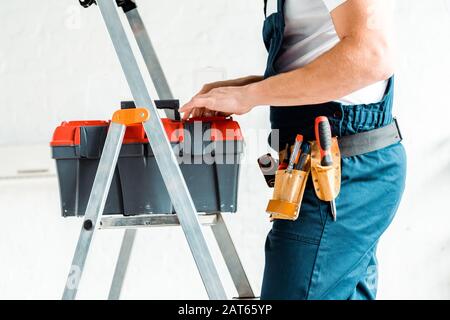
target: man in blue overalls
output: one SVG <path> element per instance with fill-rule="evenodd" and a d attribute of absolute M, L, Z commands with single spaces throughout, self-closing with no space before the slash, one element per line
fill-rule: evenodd
<path fill-rule="evenodd" d="M 264 41 L 269 53 L 265 76 L 253 76 L 205 85 L 201 91 L 181 109 L 185 117 L 221 114 L 245 114 L 256 106 L 271 105 L 271 126 L 278 131 L 281 146 L 291 143 L 298 133 L 304 134 L 306 140 L 314 140 L 314 118 L 327 115 L 334 135 L 339 137 L 342 154 L 342 176 L 341 191 L 336 201 L 338 218 L 335 223 L 331 217 L 329 203 L 320 201 L 315 194 L 313 184 L 309 179 L 300 211 L 300 218 L 295 221 L 276 220 L 266 240 L 266 260 L 261 299 L 376 299 L 377 271 L 376 250 L 379 239 L 391 222 L 399 205 L 404 188 L 406 172 L 406 158 L 397 124 L 392 116 L 393 94 L 393 57 L 391 19 L 393 9 L 391 0 L 277 0 L 277 11 L 266 18 L 263 31 Z"/>

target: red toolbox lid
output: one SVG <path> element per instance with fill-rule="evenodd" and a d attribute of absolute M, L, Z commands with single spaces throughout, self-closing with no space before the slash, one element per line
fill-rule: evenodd
<path fill-rule="evenodd" d="M 185 130 L 184 129 L 186 123 L 193 123 L 197 122 L 210 124 L 210 134 L 209 141 L 239 141 L 243 140 L 242 132 L 238 123 L 230 118 L 220 117 L 209 117 L 207 118 L 194 118 L 184 121 L 177 121 L 165 118 L 162 121 L 164 127 L 167 135 L 172 143 L 182 142 L 184 139 Z M 128 127 L 125 134 L 124 141 L 125 144 L 136 143 L 149 143 L 143 127 L 141 124 Z"/>
<path fill-rule="evenodd" d="M 164 118 L 162 121 L 164 127 L 166 131 L 166 133 L 170 140 L 170 142 L 176 143 L 184 140 L 184 135 L 183 124 L 182 122 Z M 123 144 L 141 143 L 149 143 L 144 129 L 141 123 L 136 125 L 132 125 L 127 127 L 125 134 Z"/>
<path fill-rule="evenodd" d="M 243 140 L 242 133 L 239 124 L 230 118 L 220 117 L 211 117 L 207 118 L 194 118 L 184 121 L 177 121 L 164 118 L 162 122 L 166 132 L 171 142 L 176 143 L 184 140 L 184 128 L 186 123 L 192 123 L 201 122 L 210 124 L 210 141 L 239 141 Z M 90 120 L 92 121 L 74 121 L 64 122 L 55 129 L 50 146 L 75 146 L 80 144 L 80 127 L 93 126 L 109 126 L 110 121 Z M 149 143 L 143 127 L 141 124 L 138 124 L 127 127 L 123 144 L 144 143 Z"/>
<path fill-rule="evenodd" d="M 60 126 L 55 129 L 52 140 L 50 144 L 52 146 L 74 146 L 80 144 L 80 127 L 93 126 L 109 126 L 109 121 L 93 120 L 88 121 L 76 121 L 62 122 Z"/>
<path fill-rule="evenodd" d="M 239 141 L 243 140 L 242 132 L 238 123 L 231 118 L 217 117 L 205 118 L 207 119 L 211 119 L 211 141 Z M 191 121 L 198 121 L 201 119 L 195 119 L 195 118 Z"/>

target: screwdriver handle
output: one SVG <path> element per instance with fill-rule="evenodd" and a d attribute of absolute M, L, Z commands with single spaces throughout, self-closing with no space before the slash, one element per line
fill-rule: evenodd
<path fill-rule="evenodd" d="M 317 143 L 320 150 L 321 158 L 321 166 L 333 166 L 332 152 L 331 154 L 332 138 L 331 127 L 329 121 L 327 117 L 322 116 L 316 118 L 315 123 L 315 134 Z"/>
<path fill-rule="evenodd" d="M 296 138 L 293 150 L 291 154 L 287 170 L 290 174 L 294 168 L 294 167 L 298 160 L 300 153 L 301 148 L 303 141 L 303 136 L 299 134 L 296 137 Z"/>
<path fill-rule="evenodd" d="M 298 162 L 296 165 L 296 170 L 305 171 L 306 162 L 307 162 L 309 154 L 310 154 L 310 147 L 309 143 L 303 143 L 301 149 L 301 154 Z"/>

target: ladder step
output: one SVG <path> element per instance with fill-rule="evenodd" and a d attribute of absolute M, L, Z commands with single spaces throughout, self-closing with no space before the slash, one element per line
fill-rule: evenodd
<path fill-rule="evenodd" d="M 154 214 L 152 215 L 126 216 L 116 215 L 118 216 L 103 216 L 100 223 L 99 229 L 124 229 L 150 227 L 162 227 L 181 226 L 177 214 Z M 207 226 L 215 225 L 218 219 L 216 214 L 199 214 L 198 217 L 199 221 L 202 225 Z"/>

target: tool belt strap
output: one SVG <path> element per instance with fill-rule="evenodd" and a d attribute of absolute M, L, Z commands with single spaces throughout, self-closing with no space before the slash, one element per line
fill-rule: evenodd
<path fill-rule="evenodd" d="M 340 151 L 342 157 L 350 157 L 364 154 L 379 150 L 402 141 L 402 136 L 398 124 L 397 119 L 394 118 L 393 122 L 386 126 L 369 131 L 341 137 L 338 138 Z"/>

